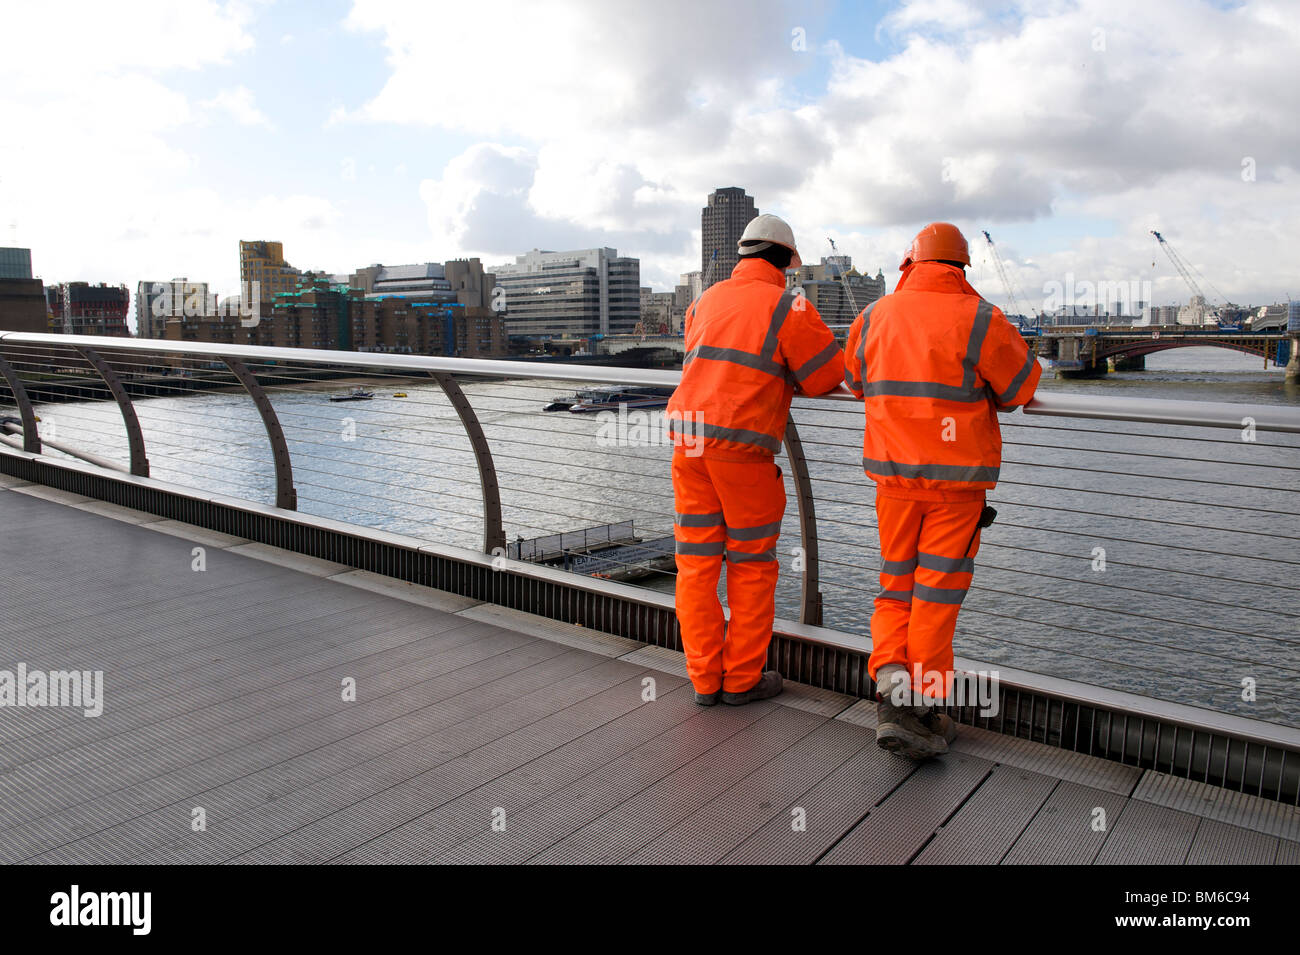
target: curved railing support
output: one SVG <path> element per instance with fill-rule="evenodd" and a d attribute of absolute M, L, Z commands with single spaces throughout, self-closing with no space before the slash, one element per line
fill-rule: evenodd
<path fill-rule="evenodd" d="M 23 451 L 38 454 L 42 453 L 42 445 L 37 426 L 37 420 L 30 399 L 20 378 L 5 358 L 0 354 L 0 376 L 3 376 L 11 391 L 18 406 L 23 424 Z"/>
<path fill-rule="evenodd" d="M 800 622 L 818 626 L 822 625 L 822 595 L 820 591 L 818 537 L 813 493 L 806 459 L 795 423 L 792 417 L 788 421 L 784 437 L 784 446 L 791 469 L 799 515 L 801 544 L 803 555 L 802 591 L 800 606 Z"/>
<path fill-rule="evenodd" d="M 499 547 L 504 552 L 505 542 L 499 487 L 492 455 L 484 432 L 472 406 L 451 374 L 445 372 L 429 371 L 429 375 L 437 382 L 447 396 L 458 416 L 471 443 L 479 474 L 483 504 L 484 553 L 496 554 Z"/>
<path fill-rule="evenodd" d="M 276 481 L 276 506 L 283 509 L 296 510 L 296 492 L 293 481 L 292 466 L 285 436 L 269 398 L 255 377 L 239 359 L 223 356 L 222 360 L 240 381 L 253 400 L 262 419 L 272 447 Z"/>
<path fill-rule="evenodd" d="M 149 463 L 146 455 L 144 439 L 136 413 L 130 398 L 116 373 L 112 369 L 93 348 L 82 346 L 75 346 L 75 350 L 83 356 L 95 369 L 105 382 L 118 405 L 126 428 L 130 455 L 130 473 L 137 476 L 149 477 Z"/>

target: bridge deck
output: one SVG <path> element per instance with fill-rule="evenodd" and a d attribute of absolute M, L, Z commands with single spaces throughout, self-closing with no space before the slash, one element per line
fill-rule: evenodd
<path fill-rule="evenodd" d="M 1300 861 L 1300 814 L 1293 808 L 968 728 L 948 757 L 917 766 L 874 746 L 872 705 L 822 691 L 793 686 L 781 699 L 738 708 L 694 706 L 678 655 L 0 477 L 0 669 L 103 670 L 105 705 L 97 719 L 67 708 L 0 708 L 0 862 L 694 862 L 1263 863 Z M 205 548 L 206 570 L 193 570 L 194 547 Z M 655 681 L 656 701 L 642 700 L 646 679 Z M 342 699 L 346 680 L 355 680 L 356 702 Z"/>

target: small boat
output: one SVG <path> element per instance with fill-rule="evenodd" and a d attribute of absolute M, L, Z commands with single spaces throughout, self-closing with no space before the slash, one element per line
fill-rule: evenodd
<path fill-rule="evenodd" d="M 394 398 L 407 398 L 407 392 L 395 392 L 393 395 Z"/>
<path fill-rule="evenodd" d="M 374 393 L 358 387 L 345 395 L 332 395 L 328 397 L 331 402 L 355 401 L 362 400 L 369 400 L 374 397 Z"/>
<path fill-rule="evenodd" d="M 572 413 L 585 413 L 609 410 L 618 410 L 623 407 L 630 409 L 653 409 L 666 407 L 673 393 L 673 389 L 668 387 L 648 386 L 614 386 L 601 387 L 579 392 L 568 410 Z"/>

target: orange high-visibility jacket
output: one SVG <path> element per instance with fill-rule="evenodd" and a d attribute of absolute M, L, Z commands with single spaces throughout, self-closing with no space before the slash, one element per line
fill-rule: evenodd
<path fill-rule="evenodd" d="M 681 381 L 669 403 L 666 414 L 677 451 L 723 460 L 747 460 L 757 455 L 770 459 L 781 447 L 796 383 L 805 394 L 821 395 L 838 387 L 844 373 L 843 352 L 811 303 L 806 298 L 786 289 L 784 272 L 760 258 L 746 258 L 737 263 L 730 278 L 707 289 L 685 315 L 685 354 Z"/>
<path fill-rule="evenodd" d="M 894 292 L 866 307 L 852 325 L 846 345 L 845 384 L 865 402 L 864 471 L 882 487 L 919 493 L 986 490 L 994 487 L 999 475 L 1002 442 L 996 411 L 1022 405 L 1031 400 L 1042 373 L 1019 331 L 994 306 L 980 298 L 958 267 L 925 260 L 907 267 Z"/>

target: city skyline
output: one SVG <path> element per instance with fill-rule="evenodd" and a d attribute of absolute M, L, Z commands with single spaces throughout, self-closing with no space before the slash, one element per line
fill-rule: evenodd
<path fill-rule="evenodd" d="M 1300 30 L 1267 3 L 1077 3 L 959 8 L 936 2 L 799 5 L 760 1 L 741 19 L 722 6 L 669 4 L 623 14 L 648 40 L 620 53 L 606 8 L 577 3 L 495 17 L 489 31 L 473 11 L 440 4 L 414 13 L 376 0 L 323 4 L 131 4 L 69 16 L 66 7 L 23 8 L 10 15 L 15 31 L 59 35 L 57 71 L 40 43 L 0 67 L 9 122 L 0 136 L 0 244 L 32 248 L 34 271 L 48 281 L 122 282 L 187 275 L 226 293 L 238 289 L 232 243 L 248 235 L 283 241 L 300 267 L 339 273 L 369 262 L 421 262 L 473 257 L 497 266 L 530 249 L 614 248 L 642 262 L 642 284 L 665 291 L 700 262 L 699 207 L 713 188 L 740 185 L 762 209 L 788 217 L 808 261 L 830 254 L 829 238 L 865 272 L 894 276 L 905 241 L 924 220 L 951 219 L 972 239 L 972 281 L 996 301 L 1004 294 L 978 232 L 988 227 L 1016 280 L 1032 299 L 1053 280 L 1151 281 L 1154 303 L 1185 302 L 1189 292 L 1147 233 L 1157 227 L 1225 296 L 1245 305 L 1278 301 L 1295 292 L 1287 250 L 1296 239 L 1295 85 L 1282 80 L 1300 45 Z M 674 74 L 682 56 L 704 64 L 687 79 Z M 430 47 L 450 29 L 469 42 Z"/>

